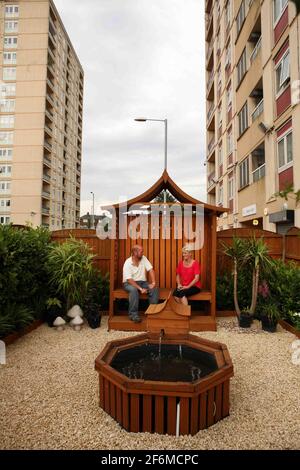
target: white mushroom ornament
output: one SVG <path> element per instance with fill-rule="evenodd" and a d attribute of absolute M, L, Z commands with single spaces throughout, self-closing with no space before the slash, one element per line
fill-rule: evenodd
<path fill-rule="evenodd" d="M 67 316 L 72 319 L 73 319 L 78 316 L 81 317 L 84 315 L 82 310 L 79 305 L 75 305 L 67 312 Z"/>
<path fill-rule="evenodd" d="M 64 325 L 65 327 L 66 323 L 64 319 L 62 317 L 58 316 L 53 323 L 53 326 L 57 329 L 55 330 L 60 331 L 64 330 Z"/>
<path fill-rule="evenodd" d="M 82 318 L 78 315 L 70 321 L 70 325 L 74 328 L 75 331 L 80 331 L 81 327 L 84 322 Z"/>

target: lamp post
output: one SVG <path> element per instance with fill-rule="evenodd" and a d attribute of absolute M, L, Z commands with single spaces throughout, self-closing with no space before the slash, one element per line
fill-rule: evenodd
<path fill-rule="evenodd" d="M 168 128 L 167 119 L 157 119 L 139 118 L 135 118 L 135 121 L 140 122 L 153 121 L 160 122 L 164 122 L 165 126 L 165 144 L 164 163 L 164 170 L 167 171 L 167 132 Z M 166 195 L 167 197 L 166 191 L 164 191 L 164 203 L 166 203 Z"/>
<path fill-rule="evenodd" d="M 94 217 L 94 212 L 95 214 L 94 209 L 94 192 L 91 191 L 92 197 L 93 197 L 92 212 L 92 225 L 93 229 L 95 228 Z"/>

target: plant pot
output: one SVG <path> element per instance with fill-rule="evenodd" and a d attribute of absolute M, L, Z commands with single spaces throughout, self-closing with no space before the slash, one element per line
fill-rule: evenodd
<path fill-rule="evenodd" d="M 87 321 L 90 327 L 93 329 L 99 328 L 101 323 L 101 314 L 99 313 L 91 313 L 87 315 Z"/>
<path fill-rule="evenodd" d="M 239 326 L 242 328 L 249 328 L 251 325 L 253 320 L 252 315 L 251 315 L 247 313 L 241 313 L 239 319 Z"/>
<path fill-rule="evenodd" d="M 277 328 L 278 321 L 276 319 L 275 321 L 266 316 L 262 316 L 261 318 L 262 326 L 262 330 L 269 332 L 276 332 Z"/>

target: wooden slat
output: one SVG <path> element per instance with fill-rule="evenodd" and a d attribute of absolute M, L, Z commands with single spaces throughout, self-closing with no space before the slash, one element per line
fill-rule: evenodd
<path fill-rule="evenodd" d="M 144 395 L 143 398 L 143 432 L 147 432 L 151 433 L 152 431 L 152 396 L 150 395 Z"/>
<path fill-rule="evenodd" d="M 176 422 L 177 410 L 176 397 L 168 397 L 167 402 L 167 418 L 168 416 L 167 423 L 167 433 L 170 435 L 176 435 Z"/>
<path fill-rule="evenodd" d="M 110 383 L 110 413 L 111 415 L 115 420 L 116 416 L 116 388 L 114 384 Z"/>
<path fill-rule="evenodd" d="M 190 434 L 192 435 L 196 434 L 199 430 L 199 397 L 197 396 L 191 399 L 190 423 Z"/>
<path fill-rule="evenodd" d="M 222 416 L 223 418 L 229 415 L 229 380 L 226 380 L 223 384 L 223 395 L 222 412 Z"/>
<path fill-rule="evenodd" d="M 104 382 L 104 409 L 109 415 L 110 413 L 110 384 L 109 380 L 105 379 Z"/>
<path fill-rule="evenodd" d="M 201 430 L 206 428 L 207 426 L 207 392 L 205 392 L 200 395 L 200 403 L 199 422 L 199 429 Z"/>
<path fill-rule="evenodd" d="M 99 374 L 99 396 L 100 408 L 101 406 L 104 410 L 104 380 L 103 376 Z"/>
<path fill-rule="evenodd" d="M 222 396 L 223 386 L 224 385 L 220 384 L 216 386 L 215 391 L 215 397 L 216 411 L 214 419 L 214 423 L 215 422 L 219 421 L 222 417 Z"/>
<path fill-rule="evenodd" d="M 180 434 L 185 435 L 190 433 L 189 426 L 189 398 L 180 398 Z"/>
<path fill-rule="evenodd" d="M 133 432 L 138 432 L 140 431 L 139 426 L 139 422 L 140 418 L 139 413 L 140 412 L 139 405 L 139 395 L 137 394 L 130 394 L 130 431 Z"/>
<path fill-rule="evenodd" d="M 212 426 L 210 425 L 214 424 L 214 414 L 215 410 L 214 401 L 214 388 L 213 388 L 208 391 L 207 411 L 207 427 Z"/>
<path fill-rule="evenodd" d="M 118 387 L 116 387 L 116 419 L 122 426 L 123 421 L 122 402 L 122 393 L 120 388 Z"/>
<path fill-rule="evenodd" d="M 165 433 L 164 432 L 164 398 L 161 396 L 155 396 L 155 432 L 161 434 Z"/>
<path fill-rule="evenodd" d="M 128 395 L 126 392 L 122 392 L 122 403 L 123 409 L 122 407 L 123 416 L 122 420 L 123 426 L 126 430 L 129 430 L 129 400 Z"/>

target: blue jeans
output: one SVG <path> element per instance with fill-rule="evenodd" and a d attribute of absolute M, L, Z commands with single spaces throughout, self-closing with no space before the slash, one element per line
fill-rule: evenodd
<path fill-rule="evenodd" d="M 139 313 L 139 299 L 140 293 L 138 289 L 127 282 L 123 284 L 125 290 L 129 293 L 129 308 L 128 313 L 129 317 L 138 317 Z M 155 287 L 153 289 L 149 289 L 148 281 L 136 281 L 139 286 L 144 289 L 148 289 L 148 298 L 150 304 L 157 304 L 159 300 L 159 289 Z"/>

